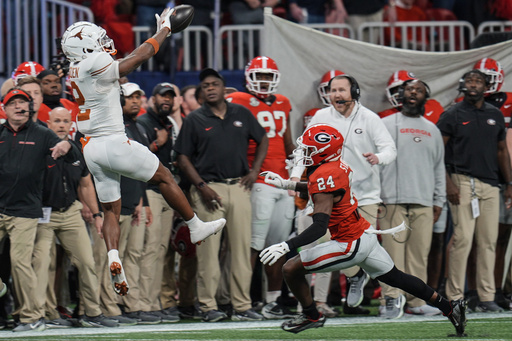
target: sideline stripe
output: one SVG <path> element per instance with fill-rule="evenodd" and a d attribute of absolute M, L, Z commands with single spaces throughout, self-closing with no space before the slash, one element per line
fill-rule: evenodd
<path fill-rule="evenodd" d="M 163 332 L 185 332 L 189 331 L 193 332 L 228 329 L 246 329 L 279 328 L 283 321 L 281 320 L 266 320 L 264 321 L 236 322 L 225 322 L 209 323 L 203 322 L 149 325 L 124 326 L 113 328 L 83 328 L 85 327 L 62 329 L 49 329 L 39 332 L 23 332 L 13 333 L 12 330 L 0 330 L 0 339 L 22 339 L 25 337 L 34 337 L 41 336 L 51 339 L 51 336 L 69 336 L 71 340 L 77 340 L 81 336 L 87 336 L 88 341 L 96 335 L 118 334 L 122 339 L 124 334 L 140 332 L 156 333 Z M 326 322 L 325 326 L 336 326 L 360 324 L 369 324 L 423 322 L 436 321 L 447 322 L 447 318 L 441 315 L 424 317 L 406 314 L 401 319 L 393 320 L 373 316 L 369 317 L 347 317 L 329 318 Z M 503 313 L 472 313 L 467 315 L 468 320 L 477 319 L 489 319 L 510 318 L 511 314 L 508 312 Z"/>

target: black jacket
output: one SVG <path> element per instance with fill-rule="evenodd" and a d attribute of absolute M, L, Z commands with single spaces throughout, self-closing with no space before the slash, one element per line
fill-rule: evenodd
<path fill-rule="evenodd" d="M 176 167 L 173 166 L 173 162 L 176 158 L 176 154 L 173 150 L 172 133 L 172 123 L 167 117 L 163 120 L 150 108 L 148 108 L 147 113 L 137 118 L 137 122 L 144 128 L 147 137 L 150 144 L 157 139 L 155 128 L 159 130 L 164 129 L 168 132 L 168 139 L 166 143 L 158 149 L 155 154 L 163 165 L 169 169 L 174 174 L 177 172 Z M 148 189 L 154 190 L 155 192 L 160 193 L 157 185 L 148 184 Z"/>
<path fill-rule="evenodd" d="M 141 196 L 143 199 L 143 205 L 148 207 L 147 197 L 145 193 L 147 185 L 146 183 L 137 180 L 122 176 L 120 185 L 121 187 L 121 215 L 129 215 L 133 214 L 135 207 L 139 204 Z M 149 145 L 145 130 L 134 120 L 127 117 L 128 116 L 123 116 L 125 127 L 125 131 L 127 136 L 130 140 L 134 140 L 146 146 Z"/>
<path fill-rule="evenodd" d="M 62 140 L 52 131 L 29 120 L 19 131 L 15 132 L 7 122 L 0 126 L 0 214 L 4 214 L 17 217 L 32 218 L 42 217 L 42 196 L 44 171 L 47 166 L 46 157 L 52 153 L 50 149 Z M 68 162 L 75 162 L 79 157 L 80 151 L 74 146 L 63 159 Z"/>

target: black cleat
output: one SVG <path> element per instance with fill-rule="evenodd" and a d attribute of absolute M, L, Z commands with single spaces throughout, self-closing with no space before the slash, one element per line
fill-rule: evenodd
<path fill-rule="evenodd" d="M 306 329 L 313 328 L 318 328 L 323 326 L 326 320 L 325 316 L 321 314 L 317 320 L 313 320 L 309 318 L 303 313 L 293 319 L 285 322 L 281 326 L 283 330 L 294 333 L 298 333 Z"/>
<path fill-rule="evenodd" d="M 452 300 L 450 303 L 452 307 L 451 313 L 447 316 L 451 322 L 455 327 L 457 333 L 456 336 L 462 337 L 468 335 L 464 333 L 467 321 L 466 316 L 466 312 L 467 304 L 464 299 L 460 299 L 456 300 Z"/>

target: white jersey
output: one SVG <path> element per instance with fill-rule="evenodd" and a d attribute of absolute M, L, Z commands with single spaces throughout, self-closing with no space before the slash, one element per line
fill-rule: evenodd
<path fill-rule="evenodd" d="M 107 52 L 97 52 L 92 54 L 86 59 L 76 63 L 71 63 L 69 72 L 72 90 L 76 101 L 79 106 L 80 111 L 77 117 L 78 130 L 83 134 L 88 137 L 108 136 L 118 134 L 125 134 L 125 128 L 122 115 L 122 108 L 120 102 L 119 69 L 119 62 L 114 60 Z"/>

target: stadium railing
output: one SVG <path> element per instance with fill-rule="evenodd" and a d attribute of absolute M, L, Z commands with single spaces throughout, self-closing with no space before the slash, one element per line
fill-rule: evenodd
<path fill-rule="evenodd" d="M 465 50 L 474 38 L 475 35 L 473 26 L 468 21 L 438 21 L 434 22 L 430 21 L 396 22 L 393 26 L 388 22 L 370 22 L 362 24 L 359 28 L 357 34 L 358 40 L 386 46 L 411 49 L 422 51 L 438 51 L 443 52 Z"/>

